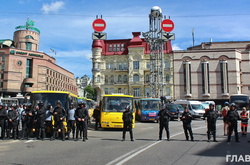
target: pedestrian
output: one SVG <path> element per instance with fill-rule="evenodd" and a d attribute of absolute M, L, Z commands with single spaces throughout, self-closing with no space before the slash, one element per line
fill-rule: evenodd
<path fill-rule="evenodd" d="M 227 136 L 228 134 L 228 124 L 227 113 L 229 109 L 229 104 L 230 103 L 226 102 L 223 104 L 225 105 L 222 109 L 222 114 L 224 126 L 223 129 L 224 127 L 224 136 Z"/>
<path fill-rule="evenodd" d="M 82 139 L 85 143 L 86 138 L 87 134 L 86 135 L 87 131 L 88 117 L 89 116 L 87 108 L 86 109 L 85 104 L 84 102 L 80 102 L 77 104 L 80 106 L 76 109 L 75 113 L 76 127 L 77 125 L 76 136 L 76 141 L 78 141 L 78 139 L 79 133 L 83 135 L 83 139 Z"/>
<path fill-rule="evenodd" d="M 67 138 L 70 139 L 70 134 L 72 131 L 72 137 L 74 140 L 75 136 L 75 123 L 76 125 L 75 120 L 75 111 L 76 109 L 74 108 L 74 104 L 72 103 L 71 102 L 69 110 L 67 112 L 67 125 L 68 129 L 67 136 L 68 134 Z"/>
<path fill-rule="evenodd" d="M 95 120 L 95 130 L 98 130 L 98 127 L 100 127 L 100 110 L 99 106 L 96 106 L 93 112 L 93 117 Z"/>
<path fill-rule="evenodd" d="M 194 140 L 191 124 L 192 120 L 192 116 L 188 111 L 187 107 L 184 107 L 184 112 L 182 114 L 181 119 L 183 123 L 183 127 L 185 135 L 187 141 L 189 140 L 188 131 L 191 138 L 191 141 L 195 141 Z"/>
<path fill-rule="evenodd" d="M 249 117 L 248 116 L 248 112 L 246 111 L 246 107 L 243 107 L 242 110 L 241 114 L 240 112 L 241 126 L 242 136 L 245 136 L 246 138 L 247 133 L 248 121 Z"/>
<path fill-rule="evenodd" d="M 43 103 L 40 99 L 37 104 L 38 106 L 36 120 L 37 118 L 36 127 L 36 138 L 39 139 L 40 139 L 44 140 L 45 136 L 45 108 Z"/>
<path fill-rule="evenodd" d="M 46 107 L 45 114 L 45 133 L 48 137 L 48 133 L 50 136 L 50 140 L 53 140 L 53 127 L 52 120 L 53 112 L 53 108 L 51 104 L 49 102 Z"/>
<path fill-rule="evenodd" d="M 54 118 L 54 123 L 53 138 L 52 140 L 54 140 L 56 136 L 57 133 L 60 132 L 62 136 L 62 141 L 66 140 L 65 139 L 65 133 L 64 120 L 66 116 L 66 112 L 64 108 L 63 109 L 62 104 L 60 100 L 59 99 L 56 103 L 56 107 L 55 107 L 53 112 Z"/>
<path fill-rule="evenodd" d="M 130 105 L 126 106 L 125 111 L 124 111 L 122 116 L 123 122 L 123 128 L 122 141 L 126 141 L 125 140 L 126 131 L 128 130 L 130 134 L 130 140 L 133 141 L 134 141 L 133 136 L 132 126 L 133 122 L 133 114 L 131 110 L 130 112 L 130 106 L 128 106 Z"/>
<path fill-rule="evenodd" d="M 18 119 L 19 115 L 17 111 L 17 105 L 14 103 L 13 103 L 10 108 L 11 108 L 8 112 L 7 119 L 8 117 L 8 122 L 7 137 L 9 140 L 10 136 L 11 130 L 13 134 L 12 135 L 13 139 L 16 140 L 17 136 L 17 130 L 18 122 L 17 117 Z"/>
<path fill-rule="evenodd" d="M 207 119 L 207 136 L 208 140 L 206 141 L 210 142 L 211 134 L 213 135 L 213 141 L 215 142 L 219 142 L 216 139 L 216 123 L 218 116 L 218 114 L 213 103 L 210 103 L 209 106 L 209 110 L 205 112 L 204 116 L 203 116 L 205 121 L 206 117 Z"/>
<path fill-rule="evenodd" d="M 165 109 L 165 105 L 164 104 L 161 108 L 161 109 L 158 114 L 159 118 L 159 140 L 162 140 L 162 133 L 164 128 L 165 128 L 167 139 L 169 142 L 170 140 L 169 124 L 170 118 L 171 120 L 171 115 L 169 113 L 167 109 Z"/>
<path fill-rule="evenodd" d="M 5 108 L 3 104 L 3 103 L 0 102 L 0 121 L 1 133 L 1 137 L 3 141 L 5 137 L 5 128 L 6 130 L 5 126 L 5 122 L 7 115 L 6 109 Z"/>
<path fill-rule="evenodd" d="M 239 141 L 238 132 L 238 124 L 237 120 L 241 120 L 240 119 L 238 112 L 237 112 L 235 103 L 231 103 L 230 106 L 230 108 L 227 114 L 228 120 L 229 130 L 228 134 L 228 138 L 227 142 L 230 142 L 231 141 L 231 137 L 233 130 L 235 134 L 235 142 L 241 142 Z"/>

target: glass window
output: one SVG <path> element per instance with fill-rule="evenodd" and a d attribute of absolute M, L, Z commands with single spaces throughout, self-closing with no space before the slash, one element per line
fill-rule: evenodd
<path fill-rule="evenodd" d="M 125 70 L 129 69 L 127 67 L 127 63 L 123 63 L 123 69 Z"/>
<path fill-rule="evenodd" d="M 133 69 L 139 69 L 139 61 L 133 61 Z"/>
<path fill-rule="evenodd" d="M 128 82 L 128 78 L 127 75 L 124 75 L 124 83 L 127 83 Z"/>
<path fill-rule="evenodd" d="M 110 69 L 114 69 L 114 64 L 112 63 L 110 63 Z"/>
<path fill-rule="evenodd" d="M 110 82 L 113 83 L 114 83 L 114 75 L 111 75 Z"/>
<path fill-rule="evenodd" d="M 26 50 L 31 50 L 32 48 L 32 43 L 30 42 L 26 42 Z"/>
<path fill-rule="evenodd" d="M 169 82 L 170 81 L 170 77 L 168 73 L 166 76 L 166 82 Z"/>
<path fill-rule="evenodd" d="M 124 51 L 124 44 L 121 44 L 121 51 Z"/>
<path fill-rule="evenodd" d="M 150 82 L 150 77 L 147 73 L 145 81 L 148 82 Z"/>
<path fill-rule="evenodd" d="M 109 52 L 112 52 L 113 51 L 113 47 L 111 43 L 109 46 Z"/>
<path fill-rule="evenodd" d="M 105 83 L 108 83 L 108 77 L 109 76 L 105 75 Z"/>
<path fill-rule="evenodd" d="M 122 76 L 120 75 L 118 75 L 118 82 L 122 82 L 121 78 L 122 80 Z"/>
<path fill-rule="evenodd" d="M 5 62 L 5 56 L 2 56 L 2 62 Z"/>
<path fill-rule="evenodd" d="M 28 35 L 24 38 L 29 39 L 34 39 L 32 36 Z"/>
<path fill-rule="evenodd" d="M 0 69 L 4 70 L 5 69 L 5 65 L 3 64 L 2 63 L 2 68 Z"/>
<path fill-rule="evenodd" d="M 139 97 L 140 95 L 140 88 L 134 88 L 134 97 Z"/>
<path fill-rule="evenodd" d="M 139 80 L 139 75 L 137 74 L 136 73 L 133 77 L 133 81 L 136 82 L 140 81 Z"/>
<path fill-rule="evenodd" d="M 109 63 L 106 63 L 106 69 L 107 69 L 111 68 L 109 67 Z"/>
<path fill-rule="evenodd" d="M 110 94 L 108 92 L 108 88 L 105 88 L 104 90 L 105 94 Z"/>
<path fill-rule="evenodd" d="M 26 64 L 26 78 L 32 78 L 32 59 L 27 59 Z"/>
<path fill-rule="evenodd" d="M 165 61 L 165 68 L 169 68 L 170 66 L 169 65 L 169 61 Z"/>
<path fill-rule="evenodd" d="M 118 93 L 122 93 L 121 88 L 118 88 Z"/>
<path fill-rule="evenodd" d="M 146 64 L 146 68 L 149 69 L 150 69 L 150 62 L 147 62 Z"/>
<path fill-rule="evenodd" d="M 114 92 L 114 88 L 110 88 L 110 94 L 113 94 Z"/>
<path fill-rule="evenodd" d="M 122 70 L 123 68 L 122 67 L 122 63 L 118 63 L 118 70 Z"/>
<path fill-rule="evenodd" d="M 97 78 L 97 82 L 100 82 L 100 75 L 98 75 Z"/>

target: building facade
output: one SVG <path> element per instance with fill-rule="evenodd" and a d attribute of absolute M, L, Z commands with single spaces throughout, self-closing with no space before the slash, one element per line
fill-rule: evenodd
<path fill-rule="evenodd" d="M 68 91 L 77 94 L 77 89 L 76 82 L 74 78 L 74 74 L 61 67 L 56 64 L 56 59 L 42 52 L 38 52 L 39 44 L 39 38 L 40 34 L 38 30 L 32 30 L 27 28 L 23 30 L 17 29 L 14 33 L 14 41 L 8 40 L 0 40 L 0 60 L 1 66 L 0 75 L 0 88 L 2 97 L 11 96 L 16 96 L 17 93 L 25 94 L 32 91 L 37 90 L 45 90 L 64 91 Z"/>
<path fill-rule="evenodd" d="M 150 97 L 150 64 L 150 47 L 143 38 L 140 38 L 140 32 L 133 32 L 133 39 L 109 40 L 93 40 L 92 49 L 92 60 L 93 66 L 92 71 L 93 79 L 92 77 L 93 88 L 95 88 L 97 92 L 97 101 L 99 101 L 104 94 L 120 93 L 132 95 L 136 98 Z M 173 76 L 172 53 L 172 49 L 170 41 L 165 43 L 164 48 L 164 54 L 165 58 L 164 65 L 165 82 L 163 94 L 169 98 L 173 98 Z"/>
<path fill-rule="evenodd" d="M 223 105 L 223 103 L 229 99 L 230 95 L 235 94 L 246 94 L 250 95 L 250 41 L 245 41 L 243 42 L 213 42 L 201 43 L 201 45 L 191 47 L 186 50 L 176 51 L 173 52 L 174 56 L 173 62 L 174 64 L 174 99 L 185 99 L 206 101 L 207 100 L 212 100 L 219 104 Z"/>
<path fill-rule="evenodd" d="M 92 85 L 91 82 L 90 76 L 89 78 L 87 75 L 85 75 L 81 77 L 76 77 L 76 82 L 78 89 L 78 96 L 81 97 L 85 97 L 87 96 L 87 92 L 84 90 L 86 86 L 87 87 L 88 85 Z"/>

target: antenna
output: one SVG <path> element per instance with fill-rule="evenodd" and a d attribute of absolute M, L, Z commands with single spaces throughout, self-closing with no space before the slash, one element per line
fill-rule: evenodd
<path fill-rule="evenodd" d="M 194 36 L 194 27 L 192 30 L 192 35 L 193 45 L 194 47 L 194 41 L 195 43 Z"/>

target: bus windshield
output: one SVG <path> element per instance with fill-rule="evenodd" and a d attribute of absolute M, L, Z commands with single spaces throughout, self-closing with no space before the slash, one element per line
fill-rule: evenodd
<path fill-rule="evenodd" d="M 56 106 L 56 103 L 59 99 L 61 102 L 63 107 L 66 108 L 67 108 L 67 94 L 61 93 L 60 94 L 56 93 L 32 93 L 31 98 L 31 103 L 34 105 L 36 105 L 36 101 L 41 100 L 45 105 L 49 103 L 54 107 Z"/>
<path fill-rule="evenodd" d="M 159 110 L 160 109 L 159 106 L 159 101 L 155 100 L 149 100 L 151 101 L 147 100 L 143 100 L 142 103 L 142 110 Z"/>
<path fill-rule="evenodd" d="M 124 112 L 126 107 L 129 105 L 131 106 L 132 98 L 128 97 L 122 97 L 116 96 L 118 97 L 104 97 L 104 105 L 103 112 Z M 131 108 L 132 110 L 132 107 Z"/>
<path fill-rule="evenodd" d="M 236 108 L 239 110 L 240 110 L 244 107 L 248 108 L 249 104 L 249 96 L 247 95 L 233 95 L 235 96 L 230 96 L 230 103 L 234 103 L 236 104 Z"/>

